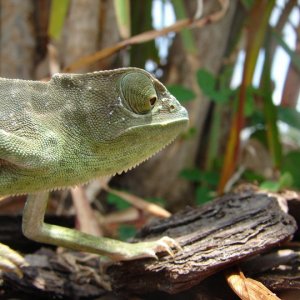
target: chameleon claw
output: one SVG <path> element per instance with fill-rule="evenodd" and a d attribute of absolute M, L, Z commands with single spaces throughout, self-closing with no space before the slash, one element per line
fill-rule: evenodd
<path fill-rule="evenodd" d="M 165 236 L 160 239 L 165 242 L 168 246 L 172 248 L 176 248 L 177 251 L 182 251 L 183 249 L 177 241 L 167 236 Z"/>
<path fill-rule="evenodd" d="M 184 250 L 181 247 L 178 242 L 171 238 L 166 236 L 165 236 L 163 237 L 157 241 L 156 242 L 156 246 L 154 250 L 157 252 L 167 252 L 170 256 L 174 257 L 175 255 L 173 248 L 174 248 L 178 251 Z"/>
<path fill-rule="evenodd" d="M 27 266 L 28 264 L 22 256 L 18 253 L 7 246 L 3 244 L 0 243 L 0 271 L 7 272 L 12 272 L 16 274 L 19 278 L 22 278 L 23 274 L 21 270 L 22 266 Z"/>

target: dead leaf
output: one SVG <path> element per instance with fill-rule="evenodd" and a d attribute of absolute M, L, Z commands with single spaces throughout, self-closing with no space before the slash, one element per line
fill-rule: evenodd
<path fill-rule="evenodd" d="M 262 283 L 251 278 L 246 278 L 242 272 L 236 270 L 226 274 L 226 279 L 229 285 L 234 292 L 243 300 L 281 300 L 277 296 L 266 287 Z"/>

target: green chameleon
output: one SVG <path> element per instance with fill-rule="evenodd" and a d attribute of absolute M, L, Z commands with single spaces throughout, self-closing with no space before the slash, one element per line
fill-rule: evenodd
<path fill-rule="evenodd" d="M 132 244 L 106 238 L 95 237 L 75 230 L 44 223 L 44 216 L 47 204 L 49 190 L 59 189 L 84 183 L 101 176 L 113 175 L 132 168 L 150 157 L 170 142 L 188 126 L 188 113 L 159 81 L 145 71 L 137 68 L 123 68 L 118 70 L 104 71 L 85 74 L 55 74 L 48 83 L 42 82 L 0 78 L 0 196 L 24 194 L 29 194 L 24 210 L 22 227 L 24 235 L 36 241 L 103 255 L 115 260 L 128 260 L 146 257 L 157 257 L 156 252 L 163 251 L 173 254 L 172 248 L 181 248 L 175 241 L 167 236 L 157 241 L 143 242 Z M 1 244 L 0 251 L 3 261 L 11 259 L 6 247 Z"/>

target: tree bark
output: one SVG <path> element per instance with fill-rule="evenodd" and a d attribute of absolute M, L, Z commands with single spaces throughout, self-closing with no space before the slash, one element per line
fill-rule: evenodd
<path fill-rule="evenodd" d="M 0 41 L 1 45 L 0 56 L 0 76 L 10 78 L 30 79 L 33 77 L 35 52 L 36 42 L 34 36 L 33 14 L 34 8 L 32 1 L 14 0 L 10 1 L 1 1 L 0 8 L 0 16 L 1 36 Z"/>

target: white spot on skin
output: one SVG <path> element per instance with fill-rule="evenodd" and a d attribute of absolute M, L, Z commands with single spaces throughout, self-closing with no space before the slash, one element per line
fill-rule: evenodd
<path fill-rule="evenodd" d="M 159 112 L 163 109 L 162 105 L 158 105 L 160 106 L 157 106 L 157 111 Z"/>
<path fill-rule="evenodd" d="M 56 78 L 54 77 L 58 78 L 63 76 L 62 75 L 61 73 L 56 73 L 51 77 Z"/>

